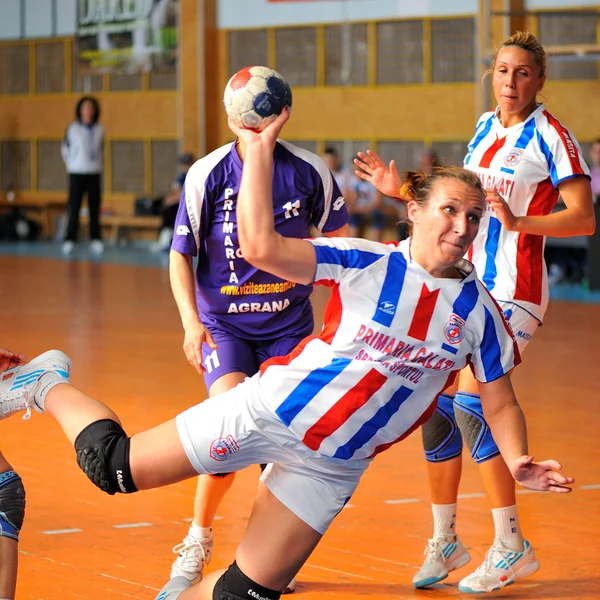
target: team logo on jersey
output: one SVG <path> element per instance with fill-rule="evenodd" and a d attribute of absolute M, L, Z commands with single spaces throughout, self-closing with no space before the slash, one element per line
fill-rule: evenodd
<path fill-rule="evenodd" d="M 189 228 L 185 225 L 178 225 L 176 232 L 177 235 L 186 235 L 190 233 L 190 232 Z"/>
<path fill-rule="evenodd" d="M 396 306 L 394 303 L 387 301 L 383 301 L 379 304 L 378 308 L 378 312 L 379 311 L 392 316 L 395 314 Z"/>
<path fill-rule="evenodd" d="M 462 318 L 455 314 L 452 314 L 444 327 L 443 331 L 446 339 L 449 343 L 455 345 L 460 343 L 464 339 L 464 335 L 463 326 L 465 325 L 465 321 Z"/>
<path fill-rule="evenodd" d="M 504 158 L 504 162 L 507 167 L 513 168 L 518 165 L 520 161 L 523 154 L 523 149 L 517 148 L 513 148 Z"/>
<path fill-rule="evenodd" d="M 214 460 L 223 461 L 229 458 L 229 457 L 240 449 L 234 438 L 230 434 L 227 437 L 214 440 L 211 444 L 210 449 L 210 455 Z"/>

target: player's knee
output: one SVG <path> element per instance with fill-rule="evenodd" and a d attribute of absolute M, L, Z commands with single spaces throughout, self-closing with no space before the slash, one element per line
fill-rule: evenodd
<path fill-rule="evenodd" d="M 500 452 L 493 438 L 489 427 L 484 417 L 480 398 L 478 395 L 464 394 L 457 394 L 455 400 L 455 411 L 456 419 L 470 454 L 477 464 L 485 462 L 499 455 Z"/>
<path fill-rule="evenodd" d="M 241 571 L 235 561 L 220 578 L 216 583 L 213 589 L 213 600 L 279 600 L 281 596 L 281 592 L 271 590 L 260 585 L 255 582 L 248 577 Z"/>
<path fill-rule="evenodd" d="M 120 424 L 111 419 L 102 419 L 94 422 L 87 426 L 78 436 L 74 444 L 77 455 L 78 464 L 92 482 L 103 491 L 111 495 L 117 492 L 124 493 L 132 493 L 137 491 L 131 475 L 129 461 L 130 441 Z"/>
<path fill-rule="evenodd" d="M 427 461 L 432 462 L 441 462 L 449 460 L 458 456 L 462 453 L 462 436 L 454 415 L 453 402 L 453 398 L 445 394 L 439 396 L 437 410 L 433 415 L 422 427 L 422 435 L 425 454 Z"/>
<path fill-rule="evenodd" d="M 0 474 L 0 537 L 6 537 L 18 541 L 19 532 L 23 524 L 25 512 L 25 489 L 21 479 L 17 473 L 11 470 Z"/>

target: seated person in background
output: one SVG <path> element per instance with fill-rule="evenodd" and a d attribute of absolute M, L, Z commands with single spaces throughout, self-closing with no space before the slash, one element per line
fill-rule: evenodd
<path fill-rule="evenodd" d="M 174 226 L 183 187 L 188 171 L 195 161 L 193 154 L 189 153 L 185 153 L 179 157 L 179 161 L 180 169 L 175 179 L 172 183 L 171 190 L 168 195 L 164 197 L 161 213 L 162 221 L 158 242 L 151 247 L 155 251 L 169 250 L 173 236 Z"/>
<path fill-rule="evenodd" d="M 437 155 L 434 151 L 430 149 L 426 149 L 421 156 L 419 163 L 418 170 L 428 175 L 432 174 L 433 170 L 442 166 L 439 160 Z"/>
<path fill-rule="evenodd" d="M 383 238 L 383 233 L 385 226 L 385 217 L 382 209 L 383 205 L 383 195 L 369 183 L 359 178 L 353 178 L 352 193 L 346 198 L 349 215 L 349 221 L 351 232 L 351 237 L 365 237 L 367 233 L 366 227 L 371 226 L 373 241 L 381 242 Z"/>
<path fill-rule="evenodd" d="M 334 147 L 326 147 L 322 158 L 331 172 L 346 201 L 351 200 L 354 194 L 354 178 L 350 170 L 345 167 L 342 162 L 337 151 Z"/>
<path fill-rule="evenodd" d="M 409 237 L 408 219 L 408 215 L 405 203 L 396 200 L 387 196 L 383 195 L 382 198 L 381 210 L 384 218 L 384 227 L 387 226 L 393 228 L 396 232 L 396 237 L 397 241 L 401 241 Z M 387 241 L 387 235 L 383 241 Z"/>

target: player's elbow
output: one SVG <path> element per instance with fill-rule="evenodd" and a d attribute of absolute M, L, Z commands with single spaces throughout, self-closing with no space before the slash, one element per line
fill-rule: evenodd
<path fill-rule="evenodd" d="M 575 208 L 573 214 L 576 218 L 574 220 L 575 225 L 574 229 L 571 233 L 571 235 L 594 235 L 596 228 L 596 222 L 595 213 L 591 202 L 584 208 Z"/>
<path fill-rule="evenodd" d="M 586 231 L 583 235 L 590 235 L 590 236 L 594 234 L 596 230 L 596 222 L 595 215 L 592 213 L 586 220 Z"/>
<path fill-rule="evenodd" d="M 271 258 L 276 255 L 276 236 L 262 236 L 255 234 L 253 235 L 248 232 L 243 234 L 241 230 L 238 239 L 242 254 L 245 260 L 256 268 L 264 269 L 269 263 Z"/>
<path fill-rule="evenodd" d="M 272 252 L 270 252 L 266 249 L 252 245 L 245 250 L 242 247 L 242 254 L 245 260 L 253 266 L 261 270 L 269 271 L 269 267 L 272 263 L 272 259 L 276 255 Z"/>

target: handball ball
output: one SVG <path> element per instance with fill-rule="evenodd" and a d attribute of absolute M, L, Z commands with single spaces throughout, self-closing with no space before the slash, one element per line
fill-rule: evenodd
<path fill-rule="evenodd" d="M 262 130 L 280 114 L 285 106 L 292 107 L 292 94 L 290 86 L 280 74 L 274 70 L 263 66 L 245 67 L 235 74 L 227 83 L 224 94 L 224 103 L 227 114 L 233 123 L 239 127 L 257 130 Z"/>

